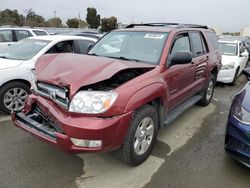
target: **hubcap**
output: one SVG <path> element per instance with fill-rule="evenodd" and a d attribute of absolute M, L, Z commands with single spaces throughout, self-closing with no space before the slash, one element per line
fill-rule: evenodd
<path fill-rule="evenodd" d="M 153 138 L 154 132 L 154 123 L 151 117 L 145 117 L 139 124 L 136 131 L 134 139 L 134 150 L 137 155 L 141 155 L 145 153 L 148 149 L 149 148 Z"/>
<path fill-rule="evenodd" d="M 13 88 L 9 90 L 5 93 L 5 94 L 3 99 L 4 105 L 7 109 L 11 111 L 12 110 L 16 110 L 14 111 L 20 110 L 22 109 L 24 105 L 27 98 L 28 94 L 24 89 L 20 88 Z"/>
<path fill-rule="evenodd" d="M 209 83 L 209 86 L 208 86 L 206 99 L 209 101 L 211 98 L 213 93 L 214 85 L 212 79 Z"/>

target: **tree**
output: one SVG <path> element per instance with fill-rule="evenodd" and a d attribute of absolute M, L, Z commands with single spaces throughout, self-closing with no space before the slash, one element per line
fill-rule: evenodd
<path fill-rule="evenodd" d="M 79 26 L 79 19 L 77 18 L 71 18 L 73 19 L 68 19 L 66 23 L 69 28 L 78 28 Z"/>
<path fill-rule="evenodd" d="M 26 18 L 25 25 L 35 27 L 35 26 L 40 27 L 44 27 L 45 25 L 45 19 L 41 16 L 37 14 L 36 13 L 36 12 L 31 9 L 30 8 L 27 12 Z"/>
<path fill-rule="evenodd" d="M 52 18 L 47 21 L 46 24 L 47 27 L 63 27 L 62 20 L 58 17 L 54 18 Z"/>
<path fill-rule="evenodd" d="M 21 26 L 22 24 L 22 15 L 19 15 L 18 11 L 16 10 L 4 9 L 6 10 L 1 11 L 0 14 L 0 25 L 12 25 Z"/>
<path fill-rule="evenodd" d="M 87 13 L 86 20 L 89 25 L 91 29 L 97 29 L 100 25 L 100 16 L 101 15 L 97 14 L 97 12 L 95 8 L 89 8 L 91 7 L 87 8 Z"/>
<path fill-rule="evenodd" d="M 102 18 L 101 21 L 101 30 L 104 32 L 108 32 L 117 28 L 117 18 L 113 16 L 109 18 Z"/>

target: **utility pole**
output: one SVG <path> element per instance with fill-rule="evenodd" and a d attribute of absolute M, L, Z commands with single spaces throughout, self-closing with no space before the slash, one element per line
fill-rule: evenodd
<path fill-rule="evenodd" d="M 52 11 L 54 12 L 54 18 L 58 17 L 57 16 L 57 11 L 56 10 Z"/>
<path fill-rule="evenodd" d="M 81 20 L 80 15 L 80 11 L 79 13 L 79 23 L 78 28 L 80 28 L 80 24 Z"/>

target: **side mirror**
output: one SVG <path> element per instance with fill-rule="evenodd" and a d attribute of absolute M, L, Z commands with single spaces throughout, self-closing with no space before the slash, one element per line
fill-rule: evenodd
<path fill-rule="evenodd" d="M 171 55 L 171 64 L 169 65 L 185 64 L 187 64 L 191 62 L 192 60 L 192 53 L 189 51 L 178 51 Z"/>
<path fill-rule="evenodd" d="M 245 68 L 242 73 L 246 76 L 249 81 L 250 81 L 250 68 Z"/>

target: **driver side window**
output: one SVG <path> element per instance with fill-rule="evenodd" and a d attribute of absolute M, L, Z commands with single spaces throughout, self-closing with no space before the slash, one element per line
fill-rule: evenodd
<path fill-rule="evenodd" d="M 171 54 L 175 53 L 176 52 L 185 50 L 186 51 L 191 51 L 189 38 L 187 32 L 186 34 L 182 34 L 177 36 L 175 39 L 174 43 L 171 50 Z"/>

